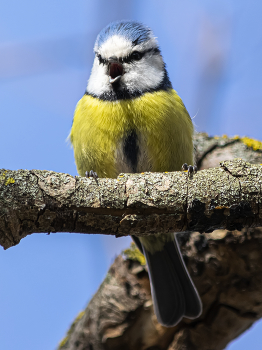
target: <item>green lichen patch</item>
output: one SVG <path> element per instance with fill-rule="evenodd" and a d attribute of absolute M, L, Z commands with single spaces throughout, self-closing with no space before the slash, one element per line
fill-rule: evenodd
<path fill-rule="evenodd" d="M 8 178 L 5 183 L 6 187 L 7 186 L 10 184 L 16 183 L 15 182 L 14 178 L 10 177 L 12 178 Z"/>
<path fill-rule="evenodd" d="M 69 338 L 67 334 L 67 336 L 61 340 L 59 344 L 59 348 L 57 349 L 60 349 L 65 346 Z"/>
<path fill-rule="evenodd" d="M 131 247 L 126 249 L 121 253 L 128 259 L 138 261 L 141 265 L 145 265 L 146 263 L 145 257 L 144 256 L 136 246 L 134 242 L 132 242 L 130 246 Z"/>
<path fill-rule="evenodd" d="M 85 311 L 81 311 L 77 316 L 73 322 L 69 330 L 68 331 L 66 336 L 61 340 L 59 344 L 58 349 L 62 349 L 67 343 L 71 334 L 74 330 L 76 325 L 80 319 L 84 316 Z"/>
<path fill-rule="evenodd" d="M 241 142 L 243 142 L 247 147 L 251 148 L 255 151 L 259 150 L 262 151 L 262 142 L 258 140 L 246 137 L 242 137 L 241 139 L 240 137 Z"/>
<path fill-rule="evenodd" d="M 5 181 L 6 179 L 6 175 L 7 171 L 5 169 L 5 172 L 4 170 L 2 174 L 0 170 L 0 181 Z"/>

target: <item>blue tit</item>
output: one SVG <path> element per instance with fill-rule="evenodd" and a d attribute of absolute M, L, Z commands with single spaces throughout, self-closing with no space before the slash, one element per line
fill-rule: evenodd
<path fill-rule="evenodd" d="M 134 173 L 139 172 L 167 172 L 180 170 L 183 163 L 193 164 L 193 123 L 181 99 L 173 89 L 156 39 L 149 28 L 135 21 L 117 21 L 110 24 L 99 33 L 94 46 L 95 58 L 85 94 L 77 104 L 70 136 L 78 172 L 82 176 L 91 169 L 100 177 L 116 178 L 120 172 Z M 187 270 L 174 234 L 161 234 L 144 237 L 134 237 L 134 241 L 145 256 L 148 266 L 154 308 L 158 321 L 165 326 L 174 326 L 184 317 L 193 319 L 201 315 L 202 307 L 200 298 Z"/>

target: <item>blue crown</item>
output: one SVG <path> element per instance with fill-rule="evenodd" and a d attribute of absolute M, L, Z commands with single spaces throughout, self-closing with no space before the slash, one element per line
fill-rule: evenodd
<path fill-rule="evenodd" d="M 101 31 L 98 35 L 96 41 L 95 46 L 97 49 L 110 37 L 114 35 L 120 35 L 131 41 L 133 46 L 137 45 L 153 37 L 153 34 L 150 28 L 146 27 L 142 24 L 138 22 L 134 21 L 124 20 L 112 22 L 103 29 Z"/>

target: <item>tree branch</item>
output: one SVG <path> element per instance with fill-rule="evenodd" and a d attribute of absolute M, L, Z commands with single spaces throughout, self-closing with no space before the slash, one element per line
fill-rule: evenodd
<path fill-rule="evenodd" d="M 49 171 L 42 171 L 34 170 L 30 171 L 20 170 L 16 172 L 2 169 L 0 173 L 0 244 L 6 249 L 19 243 L 22 238 L 34 232 L 71 232 L 112 234 L 118 236 L 133 234 L 142 235 L 158 232 L 182 231 L 182 230 L 206 232 L 216 228 L 239 229 L 244 226 L 261 226 L 261 217 L 259 210 L 261 187 L 261 167 L 248 165 L 239 160 L 234 163 L 224 163 L 217 169 L 210 169 L 206 172 L 200 172 L 192 178 L 188 178 L 186 174 L 181 172 L 160 174 L 133 174 L 120 175 L 118 179 L 100 179 L 96 182 L 92 179 L 81 178 Z M 209 137 L 205 134 L 195 134 L 196 159 L 198 167 L 207 168 L 218 166 L 219 161 L 240 157 L 253 163 L 262 163 L 262 142 L 246 138 Z"/>
<path fill-rule="evenodd" d="M 262 213 L 260 208 L 261 198 L 262 166 L 247 163 L 240 159 L 222 162 L 220 167 L 200 171 L 191 177 L 185 172 L 128 174 L 122 174 L 116 179 L 95 179 L 77 177 L 49 171 L 29 170 L 12 171 L 6 170 L 0 170 L 0 244 L 6 249 L 16 244 L 25 236 L 34 232 L 63 232 L 112 234 L 117 236 L 132 235 L 144 235 L 160 233 L 187 231 L 210 232 L 215 229 L 222 228 L 230 230 L 262 226 Z"/>

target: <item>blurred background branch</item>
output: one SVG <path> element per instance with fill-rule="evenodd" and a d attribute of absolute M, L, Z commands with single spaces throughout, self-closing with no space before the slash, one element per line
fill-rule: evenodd
<path fill-rule="evenodd" d="M 149 281 L 146 266 L 141 264 L 138 249 L 133 247 L 117 257 L 110 268 L 104 281 L 84 311 L 78 315 L 64 339 L 60 343 L 59 350 L 123 350 L 184 350 L 223 350 L 228 343 L 247 329 L 262 316 L 262 282 L 261 278 L 262 268 L 262 229 L 246 230 L 229 232 L 221 230 L 208 234 L 178 234 L 183 255 L 191 276 L 200 294 L 203 304 L 203 313 L 198 319 L 193 321 L 185 319 L 176 326 L 171 328 L 164 327 L 158 323 L 153 310 Z"/>

